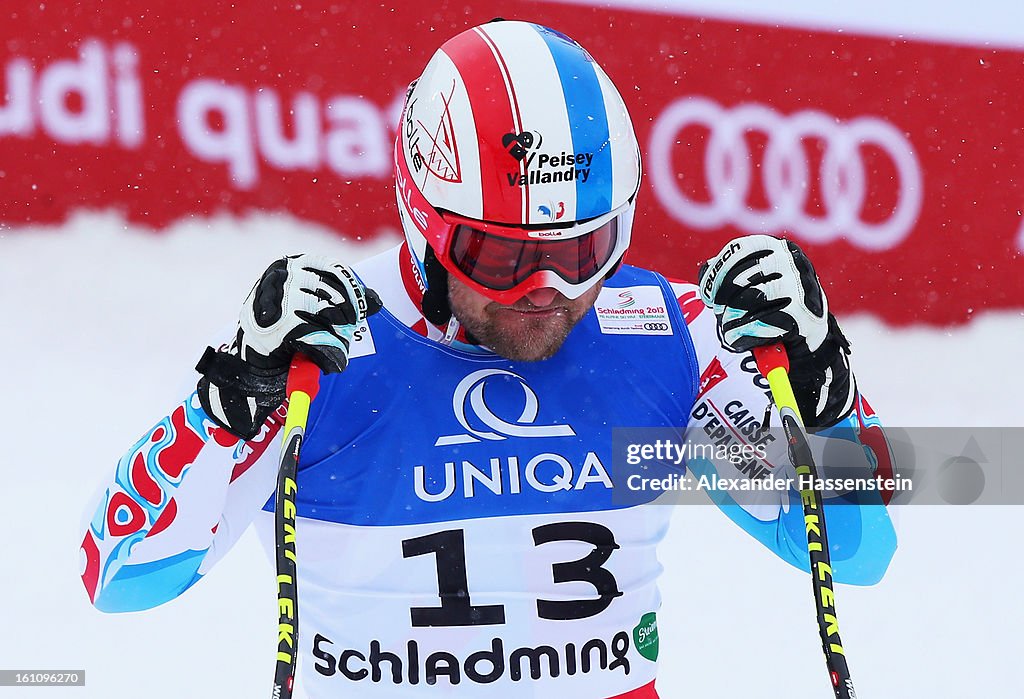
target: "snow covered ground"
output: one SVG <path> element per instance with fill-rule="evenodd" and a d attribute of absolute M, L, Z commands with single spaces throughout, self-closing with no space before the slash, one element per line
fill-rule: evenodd
<path fill-rule="evenodd" d="M 0 669 L 85 669 L 87 688 L 0 690 L 0 696 L 175 697 L 251 697 L 269 694 L 277 636 L 273 570 L 250 531 L 205 581 L 179 599 L 147 613 L 109 616 L 92 610 L 80 583 L 78 547 L 83 509 L 97 485 L 108 476 L 120 454 L 179 398 L 181 383 L 210 336 L 229 322 L 252 282 L 271 259 L 285 252 L 322 251 L 353 260 L 370 254 L 383 244 L 355 245 L 288 217 L 195 220 L 156 234 L 127 226 L 116 215 L 88 214 L 55 229 L 0 229 L 0 359 L 5 399 L 0 406 L 4 451 L 0 464 L 0 529 L 6 538 L 0 571 L 3 629 L 0 633 Z M 838 588 L 844 642 L 861 697 L 1013 697 L 1012 673 L 1023 650 L 1024 609 L 1014 592 L 1024 572 L 1017 536 L 1024 507 L 930 507 L 912 506 L 900 511 L 900 549 L 886 579 L 874 588 Z M 664 606 L 660 616 L 663 696 L 711 699 L 756 696 L 817 699 L 830 696 L 815 627 L 808 580 L 752 541 L 711 506 L 680 510 L 662 550 Z M 1024 316 L 984 314 L 964 328 L 892 330 L 869 318 L 846 318 L 861 384 L 884 420 L 895 425 L 1024 425 L 1024 375 L 1011 361 L 1024 339 Z"/>

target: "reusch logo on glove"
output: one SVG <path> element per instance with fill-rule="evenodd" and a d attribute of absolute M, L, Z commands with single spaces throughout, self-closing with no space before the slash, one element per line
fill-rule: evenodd
<path fill-rule="evenodd" d="M 740 245 L 734 241 L 728 249 L 722 254 L 709 271 L 704 283 L 703 289 L 706 294 L 710 294 L 715 280 L 725 263 L 731 257 L 734 252 L 740 250 Z"/>

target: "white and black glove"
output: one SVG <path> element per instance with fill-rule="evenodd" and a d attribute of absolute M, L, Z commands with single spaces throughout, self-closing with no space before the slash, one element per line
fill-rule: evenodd
<path fill-rule="evenodd" d="M 246 439 L 255 437 L 270 414 L 284 402 L 288 369 L 294 353 L 302 352 L 326 374 L 342 372 L 347 366 L 349 350 L 357 325 L 382 307 L 376 292 L 365 288 L 348 267 L 324 257 L 308 255 L 295 255 L 276 260 L 263 274 L 246 299 L 241 311 L 237 332 L 226 351 L 206 350 L 196 368 L 203 376 L 198 383 L 198 392 L 203 408 L 213 420 L 236 436 Z"/>
<path fill-rule="evenodd" d="M 745 352 L 757 346 L 782 341 L 790 358 L 790 378 L 801 413 L 808 428 L 814 431 L 835 424 L 852 410 L 856 388 L 848 359 L 850 346 L 829 309 L 826 296 L 808 258 L 795 243 L 766 235 L 752 235 L 731 240 L 720 253 L 702 266 L 699 276 L 700 293 L 704 302 L 717 316 L 719 338 L 725 348 L 735 352 Z"/>

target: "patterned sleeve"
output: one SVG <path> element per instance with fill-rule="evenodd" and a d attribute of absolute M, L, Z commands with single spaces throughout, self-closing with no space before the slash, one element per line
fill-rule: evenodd
<path fill-rule="evenodd" d="M 81 547 L 83 563 L 82 581 L 93 604 L 104 612 L 134 611 L 154 607 L 178 596 L 202 578 L 217 560 L 232 546 L 274 491 L 277 460 L 272 444 L 283 423 L 284 406 L 270 416 L 260 435 L 246 443 L 215 425 L 203 411 L 196 393 L 192 394 L 137 441 L 119 461 L 85 529 Z"/>
<path fill-rule="evenodd" d="M 737 449 L 746 446 L 745 457 L 734 461 L 726 458 L 693 458 L 686 463 L 692 477 L 709 482 L 719 478 L 733 484 L 791 474 L 791 467 L 779 416 L 771 401 L 770 391 L 751 354 L 730 353 L 720 345 L 714 315 L 704 306 L 694 285 L 672 282 L 696 349 L 701 376 L 699 390 L 685 436 L 690 445 Z M 896 549 L 896 535 L 886 507 L 892 493 L 859 491 L 845 494 L 826 493 L 825 516 L 836 582 L 867 585 L 880 581 Z M 784 560 L 804 570 L 809 570 L 805 525 L 799 495 L 796 491 L 742 491 L 731 489 L 705 491 L 730 519 Z M 889 477 L 893 470 L 892 454 L 882 426 L 865 399 L 858 394 L 854 411 L 845 419 L 811 437 L 815 460 L 823 477 L 830 477 L 830 467 L 859 468 L 876 476 Z M 699 453 L 711 454 L 712 448 Z"/>

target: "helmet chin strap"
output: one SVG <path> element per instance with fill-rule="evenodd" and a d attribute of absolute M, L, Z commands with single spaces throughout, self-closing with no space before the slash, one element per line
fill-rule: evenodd
<path fill-rule="evenodd" d="M 461 325 L 457 318 L 453 315 L 452 315 L 441 341 L 444 345 L 450 346 L 458 334 Z"/>
<path fill-rule="evenodd" d="M 480 343 L 467 332 L 462 333 L 462 338 L 459 338 L 461 324 L 451 311 L 448 296 L 448 273 L 437 258 L 432 248 L 428 244 L 424 258 L 424 267 L 426 286 L 421 305 L 421 309 L 426 320 L 439 328 L 444 328 L 444 335 L 441 342 L 449 346 L 457 339 L 475 345 Z"/>
<path fill-rule="evenodd" d="M 422 311 L 427 321 L 440 328 L 453 319 L 448 299 L 448 273 L 437 258 L 432 248 L 428 245 L 425 252 L 423 263 L 426 287 L 422 301 Z"/>

